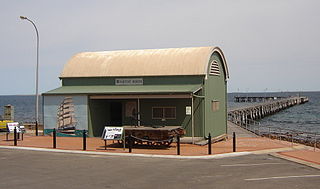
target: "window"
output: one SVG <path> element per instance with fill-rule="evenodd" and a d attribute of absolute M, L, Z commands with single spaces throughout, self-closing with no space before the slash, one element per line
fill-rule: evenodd
<path fill-rule="evenodd" d="M 162 119 L 164 117 L 163 114 L 163 108 L 155 107 L 153 107 L 152 110 L 152 118 L 155 119 Z"/>
<path fill-rule="evenodd" d="M 176 119 L 176 107 L 152 107 L 152 119 Z"/>
<path fill-rule="evenodd" d="M 176 115 L 176 109 L 174 108 L 164 108 L 164 118 L 166 119 L 170 118 L 168 119 L 175 119 Z"/>
<path fill-rule="evenodd" d="M 211 104 L 211 108 L 213 112 L 218 111 L 219 110 L 219 106 L 220 102 L 216 100 L 213 100 Z"/>
<path fill-rule="evenodd" d="M 212 75 L 216 76 L 220 76 L 220 71 L 218 63 L 216 60 L 213 60 L 210 65 L 210 70 L 209 74 Z"/>

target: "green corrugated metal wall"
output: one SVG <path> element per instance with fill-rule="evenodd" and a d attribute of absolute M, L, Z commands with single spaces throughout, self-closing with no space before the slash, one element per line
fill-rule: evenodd
<path fill-rule="evenodd" d="M 205 134 L 206 136 L 210 132 L 213 137 L 219 136 L 223 134 L 226 134 L 226 127 L 227 129 L 226 120 L 226 84 L 226 77 L 224 73 L 222 64 L 222 60 L 218 53 L 213 53 L 213 54 L 210 59 L 210 61 L 215 60 L 218 62 L 221 74 L 219 75 L 221 76 L 212 76 L 208 74 L 208 77 L 206 81 L 205 79 L 205 86 L 204 90 L 205 94 L 205 118 L 206 116 L 205 123 Z M 211 103 L 214 100 L 220 101 L 219 110 L 215 112 L 212 111 L 211 107 Z"/>

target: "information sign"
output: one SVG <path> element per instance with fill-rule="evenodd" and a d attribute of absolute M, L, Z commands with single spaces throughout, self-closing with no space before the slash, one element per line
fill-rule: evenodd
<path fill-rule="evenodd" d="M 191 110 L 192 112 L 191 107 L 191 106 L 186 106 L 186 115 L 191 115 Z"/>
<path fill-rule="evenodd" d="M 122 138 L 123 131 L 123 127 L 105 127 L 103 132 L 102 135 L 102 139 L 107 140 L 121 140 Z"/>
<path fill-rule="evenodd" d="M 7 128 L 9 133 L 14 133 L 14 128 L 16 128 L 16 132 L 19 133 L 21 133 L 21 128 L 20 130 L 19 123 L 17 122 L 13 122 L 11 123 L 7 123 Z"/>
<path fill-rule="evenodd" d="M 143 85 L 143 79 L 141 78 L 120 78 L 122 79 L 118 78 L 120 79 L 115 79 L 115 85 Z"/>

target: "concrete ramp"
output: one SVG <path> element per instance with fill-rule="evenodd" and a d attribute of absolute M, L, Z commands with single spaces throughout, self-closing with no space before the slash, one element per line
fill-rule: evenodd
<path fill-rule="evenodd" d="M 227 123 L 228 131 L 227 129 L 228 137 L 228 138 L 232 138 L 233 132 L 237 133 L 236 134 L 237 139 L 238 137 L 242 138 L 247 137 L 258 137 L 257 135 L 245 129 L 240 127 L 229 121 Z"/>

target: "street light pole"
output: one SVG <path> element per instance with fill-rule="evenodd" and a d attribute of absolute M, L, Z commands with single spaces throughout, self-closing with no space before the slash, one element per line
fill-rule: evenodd
<path fill-rule="evenodd" d="M 34 27 L 36 31 L 37 41 L 37 54 L 36 71 L 36 77 L 35 81 L 36 89 L 35 88 L 36 92 L 35 91 L 36 98 L 35 113 L 36 135 L 37 137 L 38 135 L 38 125 L 39 119 L 38 121 L 39 115 L 39 103 L 38 86 L 38 81 L 39 59 L 39 35 L 38 30 L 34 22 L 26 17 L 24 16 L 20 16 L 20 19 L 29 21 Z"/>

